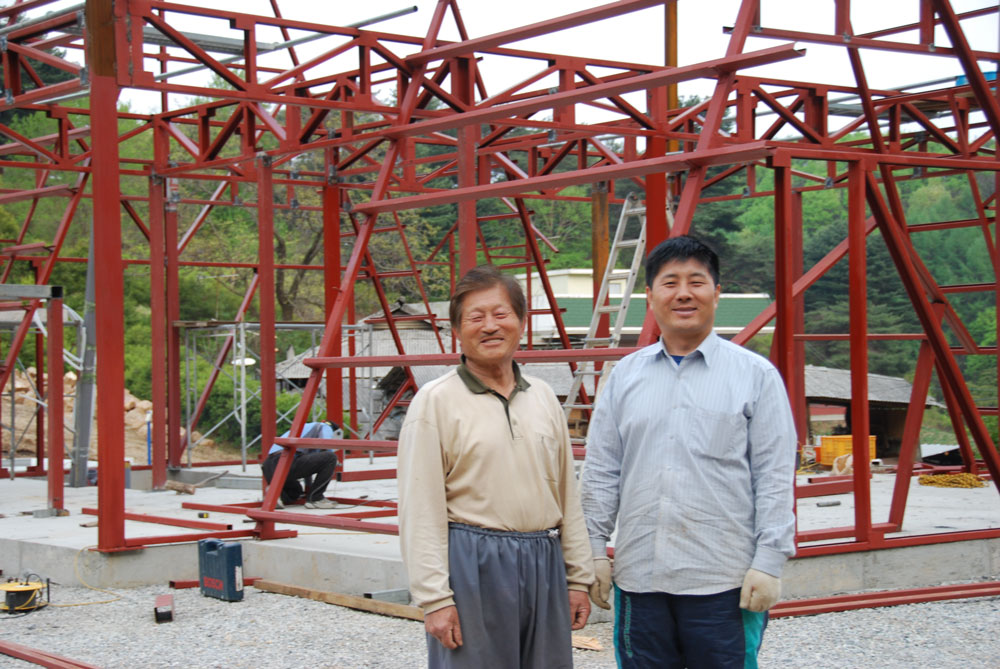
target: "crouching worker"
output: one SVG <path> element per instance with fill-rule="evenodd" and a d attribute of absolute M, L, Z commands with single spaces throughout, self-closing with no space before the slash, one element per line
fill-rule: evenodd
<path fill-rule="evenodd" d="M 336 454 L 332 450 L 299 448 L 296 452 L 276 506 L 283 509 L 286 504 L 295 504 L 304 493 L 306 497 L 305 508 L 331 509 L 336 508 L 336 504 L 325 498 L 324 493 L 336 469 L 337 461 Z M 343 431 L 337 424 L 332 422 L 311 422 L 303 425 L 302 438 L 343 439 Z M 275 444 L 271 448 L 267 457 L 261 466 L 264 479 L 270 484 L 280 456 L 283 450 L 282 446 Z M 289 437 L 288 430 L 278 438 Z M 300 483 L 300 478 L 306 486 Z"/>
<path fill-rule="evenodd" d="M 489 669 L 533 668 L 552 669 L 572 667 L 571 630 L 584 627 L 590 612 L 587 591 L 593 579 L 591 554 L 577 490 L 566 419 L 555 394 L 543 381 L 522 375 L 513 359 L 525 325 L 526 301 L 518 283 L 492 266 L 471 269 L 456 286 L 450 304 L 450 321 L 460 340 L 463 356 L 458 368 L 423 386 L 411 402 L 400 434 L 398 467 L 400 543 L 414 601 L 423 608 L 430 667 Z"/>

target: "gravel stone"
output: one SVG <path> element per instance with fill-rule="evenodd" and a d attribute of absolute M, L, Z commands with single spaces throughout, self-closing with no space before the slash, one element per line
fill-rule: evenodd
<path fill-rule="evenodd" d="M 413 669 L 426 666 L 424 627 L 418 622 L 356 611 L 316 601 L 265 592 L 247 586 L 243 602 L 227 602 L 201 595 L 198 589 L 171 590 L 163 585 L 113 591 L 122 598 L 114 602 L 77 606 L 65 605 L 108 600 L 109 594 L 80 587 L 52 586 L 52 605 L 24 616 L 0 614 L 0 638 L 109 669 L 124 668 L 280 668 L 320 667 L 330 669 L 390 668 Z M 1000 638 L 995 629 L 1000 616 L 1000 596 L 775 619 L 768 624 L 759 666 L 818 669 L 855 667 L 961 669 L 972 667 L 1000 667 Z M 606 649 L 602 651 L 574 650 L 575 666 L 583 669 L 615 667 L 611 623 L 590 624 L 579 635 L 596 637 Z M 153 615 L 155 597 L 161 594 L 174 594 L 174 621 L 156 624 Z M 32 667 L 29 663 L 0 654 L 0 667 Z"/>

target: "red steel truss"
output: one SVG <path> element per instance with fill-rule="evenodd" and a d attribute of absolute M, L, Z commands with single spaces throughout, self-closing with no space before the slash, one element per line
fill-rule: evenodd
<path fill-rule="evenodd" d="M 324 275 L 327 326 L 290 433 L 299 436 L 326 377 L 330 416 L 356 408 L 340 394 L 343 369 L 381 364 L 403 365 L 409 376 L 388 410 L 416 387 L 410 367 L 454 360 L 454 344 L 439 336 L 440 355 L 405 356 L 384 280 L 412 280 L 432 321 L 422 270 L 446 266 L 452 280 L 483 258 L 536 276 L 561 333 L 562 351 L 522 351 L 522 358 L 566 362 L 617 359 L 627 350 L 572 351 L 545 269 L 542 247 L 553 246 L 534 227 L 531 206 L 538 199 L 585 199 L 566 188 L 587 185 L 614 198 L 614 181 L 630 180 L 646 192 L 648 244 L 698 228 L 698 205 L 713 200 L 766 197 L 775 203 L 775 301 L 734 339 L 744 344 L 772 319 L 776 323 L 772 358 L 785 378 L 802 438 L 806 437 L 805 341 L 849 340 L 855 465 L 852 478 L 800 486 L 797 497 L 854 491 L 854 525 L 799 532 L 799 556 L 1000 536 L 995 528 L 900 538 L 927 391 L 936 373 L 965 459 L 964 469 L 1000 480 L 1000 455 L 982 417 L 1000 414 L 996 406 L 976 406 L 958 356 L 997 356 L 997 346 L 975 341 L 950 299 L 958 293 L 997 292 L 1000 263 L 996 226 L 998 93 L 977 63 L 1000 61 L 1000 53 L 972 49 L 964 29 L 970 21 L 997 17 L 996 6 L 957 14 L 948 0 L 914 0 L 904 24 L 857 35 L 851 26 L 866 6 L 838 0 L 826 34 L 767 27 L 767 0 L 744 0 L 733 18 L 727 51 L 701 63 L 676 63 L 676 0 L 621 0 L 495 34 L 468 35 L 457 0 L 437 0 L 423 37 L 284 18 L 273 0 L 273 15 L 256 15 L 156 0 L 87 0 L 84 23 L 76 8 L 44 14 L 48 0 L 28 0 L 0 10 L 5 97 L 0 107 L 50 116 L 58 131 L 29 138 L 1 125 L 0 169 L 30 175 L 33 189 L 0 189 L 0 204 L 28 203 L 18 234 L 0 252 L 4 283 L 21 262 L 35 263 L 35 282 L 46 285 L 57 262 L 84 262 L 62 251 L 83 202 L 92 206 L 98 320 L 99 550 L 114 551 L 205 536 L 126 537 L 122 468 L 124 440 L 119 399 L 123 385 L 123 270 L 148 266 L 151 289 L 154 484 L 161 486 L 182 457 L 179 270 L 191 266 L 234 267 L 253 271 L 235 321 L 244 320 L 256 301 L 260 327 L 262 443 L 285 446 L 275 477 L 284 479 L 297 446 L 394 453 L 394 441 L 275 439 L 275 274 L 282 269 L 307 269 Z M 889 518 L 872 518 L 869 484 L 868 342 L 879 338 L 921 341 Z M 524 40 L 638 11 L 664 21 L 667 66 L 538 52 L 510 46 Z M 914 245 L 913 235 L 960 227 L 978 227 L 994 268 L 993 280 L 952 286 L 939 282 Z M 922 327 L 918 333 L 872 333 L 868 331 L 866 242 L 875 235 L 885 244 Z M 970 220 L 908 224 L 900 198 L 899 181 L 966 174 L 978 214 Z M 321 517 L 274 510 L 279 486 L 272 486 L 261 503 L 216 508 L 244 513 L 258 522 L 251 531 L 221 530 L 216 536 L 288 536 L 274 527 L 279 522 L 394 533 L 391 506 Z M 210 263 L 189 258 L 206 222 L 226 207 L 252 207 L 258 219 L 258 257 L 254 262 Z M 321 261 L 276 265 L 273 222 L 292 209 L 295 192 L 316 192 L 324 230 Z M 803 266 L 801 201 L 810 191 L 845 189 L 849 223 L 846 236 L 813 266 Z M 916 72 L 926 54 L 955 60 L 965 80 L 920 90 L 872 88 L 863 59 L 882 50 L 907 56 Z M 342 323 L 355 321 L 355 284 L 371 282 L 401 355 L 379 360 L 341 351 Z M 804 297 L 809 287 L 845 258 L 849 266 L 850 328 L 837 336 L 810 333 L 804 324 Z M 843 48 L 855 81 L 845 85 L 749 75 L 745 69 L 804 58 L 810 44 Z M 428 259 L 411 254 L 398 212 L 454 204 L 455 221 Z M 0 382 L 7 383 L 40 301 L 23 304 L 24 320 L 5 344 Z M 128 88 L 161 93 L 163 110 L 152 115 L 118 112 L 119 93 Z M 39 202 L 64 199 L 65 210 L 47 243 L 33 242 Z M 406 248 L 407 266 L 387 270 L 370 241 L 379 234 L 397 235 Z M 532 72 L 500 91 L 483 73 L 486 61 L 515 61 Z M 676 84 L 700 79 L 714 82 L 714 95 L 690 107 L 677 105 Z M 122 257 L 122 220 L 149 240 L 149 258 Z M 520 231 L 517 244 L 490 249 L 482 230 L 497 224 Z M 151 136 L 151 154 L 131 158 L 119 147 L 140 136 Z M 747 184 L 741 195 L 712 197 L 707 189 L 726 180 Z M 70 79 L 49 85 L 36 72 L 41 63 L 66 73 Z M 503 203 L 504 214 L 479 215 L 475 203 L 490 199 Z M 214 37 L 185 32 L 192 20 L 220 27 Z M 196 104 L 168 109 L 167 95 L 201 96 Z M 146 194 L 126 194 L 124 180 L 149 184 Z M 440 39 L 444 23 L 455 23 L 460 41 Z M 70 107 L 65 97 L 88 93 L 89 107 Z M 214 75 L 215 84 L 183 76 L 196 68 Z M 317 155 L 322 168 L 301 169 L 298 158 Z M 654 340 L 655 323 L 648 317 L 640 344 Z M 762 191 L 756 174 L 772 174 L 773 185 Z M 584 123 L 584 110 L 598 110 L 603 120 Z M 942 30 L 949 45 L 934 44 Z M 307 40 L 323 46 L 304 52 Z"/>

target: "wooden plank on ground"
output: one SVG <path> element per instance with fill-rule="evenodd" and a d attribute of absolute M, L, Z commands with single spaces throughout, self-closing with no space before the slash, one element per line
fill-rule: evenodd
<path fill-rule="evenodd" d="M 573 634 L 572 637 L 572 647 L 582 649 L 600 651 L 604 650 L 604 648 L 597 638 Z"/>
<path fill-rule="evenodd" d="M 254 582 L 254 587 L 269 592 L 306 598 L 346 607 L 389 616 L 400 617 L 419 621 L 423 621 L 423 611 L 418 607 L 391 602 L 365 598 L 360 596 L 318 590 L 261 579 Z"/>
<path fill-rule="evenodd" d="M 194 485 L 172 480 L 165 481 L 164 488 L 175 491 L 179 494 L 195 494 L 196 488 Z"/>

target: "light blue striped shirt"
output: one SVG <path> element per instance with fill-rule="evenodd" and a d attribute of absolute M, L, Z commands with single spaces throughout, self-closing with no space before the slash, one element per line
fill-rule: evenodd
<path fill-rule="evenodd" d="M 616 524 L 614 580 L 625 591 L 682 594 L 713 594 L 741 586 L 745 573 L 751 567 L 780 578 L 785 561 L 794 554 L 794 464 L 797 439 L 787 394 L 778 371 L 766 359 L 712 333 L 678 365 L 659 342 L 627 356 L 615 366 L 599 398 L 588 433 L 587 452 L 582 478 L 582 501 L 594 556 L 603 556 Z"/>
<path fill-rule="evenodd" d="M 343 434 L 341 430 L 335 431 L 328 423 L 322 422 L 310 422 L 303 425 L 302 432 L 302 437 L 311 438 L 334 439 L 343 439 Z M 283 449 L 283 447 L 274 443 L 267 454 L 280 453 Z M 296 453 L 304 454 L 316 450 L 323 450 L 321 449 L 311 449 L 299 448 Z M 279 438 L 287 438 L 290 434 L 290 430 L 283 433 Z"/>

